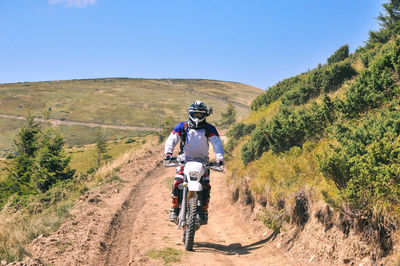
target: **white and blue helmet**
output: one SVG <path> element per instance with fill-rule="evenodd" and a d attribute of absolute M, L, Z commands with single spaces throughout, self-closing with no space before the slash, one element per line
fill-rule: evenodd
<path fill-rule="evenodd" d="M 206 117 L 210 115 L 212 112 L 212 108 L 207 108 L 207 107 L 203 102 L 199 101 L 196 101 L 188 107 L 189 121 L 192 127 L 197 128 L 203 128 L 206 124 Z"/>

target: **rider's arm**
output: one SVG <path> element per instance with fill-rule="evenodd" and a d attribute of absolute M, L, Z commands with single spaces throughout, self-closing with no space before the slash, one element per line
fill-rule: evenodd
<path fill-rule="evenodd" d="M 181 138 L 182 126 L 184 129 L 184 122 L 180 123 L 173 129 L 165 143 L 165 153 L 163 154 L 173 154 L 173 151 L 178 142 L 179 142 Z"/>
<path fill-rule="evenodd" d="M 217 162 L 225 160 L 224 159 L 224 151 L 221 139 L 215 127 L 211 125 L 208 126 L 210 126 L 209 130 L 210 130 L 209 136 L 209 140 L 211 143 L 213 147 L 216 157 Z"/>

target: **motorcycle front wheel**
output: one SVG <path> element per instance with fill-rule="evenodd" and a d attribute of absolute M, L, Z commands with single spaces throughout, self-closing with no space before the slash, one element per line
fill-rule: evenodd
<path fill-rule="evenodd" d="M 196 217 L 197 211 L 196 213 L 197 203 L 197 199 L 195 198 L 190 198 L 188 206 L 188 212 L 187 227 L 186 227 L 184 240 L 185 244 L 185 248 L 188 252 L 193 250 L 194 239 L 196 228 Z"/>

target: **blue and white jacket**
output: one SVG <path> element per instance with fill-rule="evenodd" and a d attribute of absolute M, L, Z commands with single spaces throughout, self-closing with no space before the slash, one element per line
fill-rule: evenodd
<path fill-rule="evenodd" d="M 218 133 L 216 129 L 213 125 L 207 123 L 206 125 L 208 134 L 208 138 L 207 138 L 205 129 L 193 129 L 187 128 L 187 135 L 185 145 L 183 151 L 184 152 L 182 155 L 178 156 L 185 161 L 194 161 L 209 162 L 209 141 L 212 145 L 216 156 L 216 160 L 219 161 L 224 160 L 224 152 L 222 143 Z M 169 153 L 172 154 L 175 147 L 181 139 L 182 133 L 185 129 L 185 122 L 181 122 L 175 127 L 169 136 L 165 144 L 165 154 Z"/>

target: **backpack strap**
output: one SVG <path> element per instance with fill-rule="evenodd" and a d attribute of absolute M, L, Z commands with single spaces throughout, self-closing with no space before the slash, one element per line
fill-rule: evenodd
<path fill-rule="evenodd" d="M 180 155 L 184 153 L 184 148 L 186 141 L 187 137 L 188 123 L 186 122 L 185 121 L 183 129 L 181 129 L 180 133 L 181 133 L 180 150 L 179 155 L 180 153 Z"/>
<path fill-rule="evenodd" d="M 206 122 L 205 129 L 205 135 L 207 138 L 208 139 L 211 133 L 210 130 L 209 124 L 207 123 Z"/>
<path fill-rule="evenodd" d="M 189 127 L 187 122 L 184 123 L 184 127 L 180 132 L 181 136 L 180 147 L 180 151 L 179 153 L 180 155 L 184 153 L 184 147 L 186 143 L 187 139 L 187 135 L 188 129 Z M 205 130 L 205 135 L 207 138 L 208 139 L 210 135 L 211 131 L 210 130 L 209 125 L 210 124 L 206 123 Z"/>

